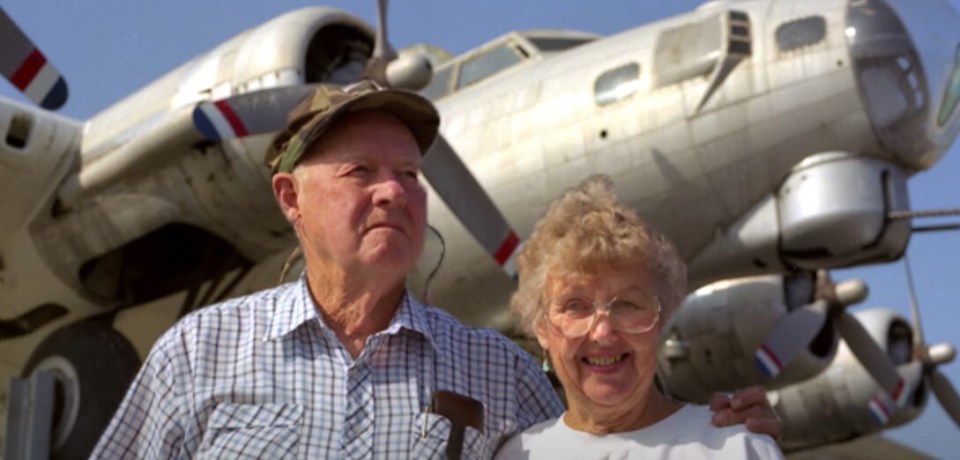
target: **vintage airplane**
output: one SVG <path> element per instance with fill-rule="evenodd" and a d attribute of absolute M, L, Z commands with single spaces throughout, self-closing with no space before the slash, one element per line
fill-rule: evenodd
<path fill-rule="evenodd" d="M 416 47 L 394 59 L 384 36 L 349 14 L 321 7 L 294 11 L 238 35 L 84 122 L 6 99 L 0 100 L 0 182 L 4 195 L 0 232 L 0 376 L 14 376 L 46 371 L 57 377 L 50 448 L 59 457 L 89 449 L 152 341 L 177 318 L 205 305 L 274 284 L 295 242 L 269 193 L 263 156 L 287 109 L 313 84 L 349 84 L 368 77 L 387 85 L 414 88 L 423 83 L 443 114 L 443 139 L 428 154 L 423 173 L 432 189 L 429 219 L 442 238 L 433 237 L 410 288 L 422 293 L 441 256 L 445 261 L 429 282 L 429 299 L 469 322 L 513 332 L 505 304 L 514 284 L 510 259 L 549 201 L 590 174 L 603 173 L 615 178 L 620 196 L 674 241 L 690 267 L 692 295 L 665 333 L 663 376 L 666 389 L 679 393 L 677 375 L 712 372 L 711 360 L 725 365 L 691 393 L 761 382 L 790 401 L 789 390 L 860 362 L 858 386 L 869 398 L 843 408 L 867 414 L 875 397 L 897 422 L 908 419 L 907 397 L 923 387 L 916 370 L 897 370 L 885 342 L 869 334 L 877 328 L 843 311 L 866 295 L 862 283 L 830 281 L 823 270 L 897 260 L 912 234 L 906 180 L 935 165 L 960 132 L 960 37 L 956 12 L 944 1 L 822 0 L 743 0 L 710 2 L 688 13 L 605 38 L 569 31 L 511 32 L 455 58 L 430 47 Z M 41 107 L 54 109 L 66 99 L 66 82 L 12 21 L 3 14 L 1 73 Z M 789 430 L 785 445 L 804 448 L 880 430 L 885 423 L 836 438 Z M 926 370 L 947 360 L 931 351 L 921 364 Z M 813 414 L 786 411 L 787 426 Z M 702 348 L 727 353 L 703 359 Z M 24 402 L 7 394 L 8 407 Z M 433 62 L 432 80 L 423 62 Z"/>

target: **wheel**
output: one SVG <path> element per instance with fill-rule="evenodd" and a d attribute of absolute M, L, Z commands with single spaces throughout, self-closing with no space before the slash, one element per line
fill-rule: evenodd
<path fill-rule="evenodd" d="M 140 362 L 138 355 L 126 338 L 106 325 L 89 321 L 83 321 L 65 327 L 48 336 L 31 355 L 25 367 L 24 376 L 29 376 L 38 371 L 50 372 L 55 378 L 55 399 L 50 451 L 52 460 L 87 459 L 123 398 L 128 387 L 139 368 Z"/>

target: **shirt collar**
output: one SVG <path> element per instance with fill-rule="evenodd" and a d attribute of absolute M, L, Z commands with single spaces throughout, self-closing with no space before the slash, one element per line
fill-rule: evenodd
<path fill-rule="evenodd" d="M 296 283 L 277 297 L 276 302 L 276 308 L 264 340 L 272 340 L 280 338 L 292 332 L 305 323 L 316 320 L 322 328 L 327 329 L 322 317 L 318 313 L 307 286 L 306 276 L 305 272 Z M 433 338 L 429 328 L 429 322 L 427 316 L 427 307 L 414 298 L 409 292 L 404 292 L 400 307 L 386 329 L 377 334 L 395 335 L 403 329 L 415 331 L 426 338 L 433 347 Z"/>
<path fill-rule="evenodd" d="M 433 335 L 430 330 L 427 315 L 427 307 L 422 304 L 407 291 L 404 294 L 400 307 L 388 326 L 381 334 L 392 335 L 396 334 L 402 329 L 410 330 L 418 333 L 427 339 L 427 340 L 433 347 Z"/>
<path fill-rule="evenodd" d="M 306 284 L 306 276 L 304 272 L 298 281 L 281 292 L 276 298 L 270 325 L 263 340 L 271 340 L 278 339 L 292 332 L 306 322 L 317 319 L 322 324 L 323 322 L 315 307 Z"/>

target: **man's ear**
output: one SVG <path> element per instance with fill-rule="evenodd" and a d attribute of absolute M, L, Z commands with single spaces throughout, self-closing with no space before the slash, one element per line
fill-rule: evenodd
<path fill-rule="evenodd" d="M 276 173 L 272 178 L 272 187 L 274 196 L 283 213 L 289 222 L 293 224 L 300 218 L 300 212 L 298 198 L 298 182 L 296 176 L 292 173 Z"/>

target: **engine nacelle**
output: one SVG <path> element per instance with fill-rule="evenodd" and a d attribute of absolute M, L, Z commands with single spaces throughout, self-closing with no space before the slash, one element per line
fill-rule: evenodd
<path fill-rule="evenodd" d="M 327 8 L 308 8 L 288 13 L 242 33 L 194 59 L 93 117 L 84 127 L 80 151 L 80 167 L 71 172 L 57 190 L 59 208 L 54 218 L 31 222 L 30 234 L 50 270 L 80 294 L 107 308 L 142 303 L 255 262 L 291 246 L 296 241 L 270 193 L 270 172 L 263 159 L 272 136 L 254 136 L 214 143 L 204 140 L 193 126 L 192 111 L 198 102 L 281 86 L 326 82 L 340 84 L 355 81 L 362 73 L 373 47 L 373 31 L 361 20 L 343 12 Z"/>
<path fill-rule="evenodd" d="M 721 281 L 705 286 L 690 294 L 662 329 L 659 371 L 659 376 L 666 391 L 673 396 L 687 401 L 706 402 L 714 391 L 732 391 L 748 385 L 760 384 L 770 388 L 777 388 L 807 379 L 823 370 L 829 363 L 836 349 L 838 335 L 830 320 L 808 348 L 790 362 L 776 378 L 768 380 L 758 371 L 753 354 L 774 328 L 778 320 L 792 310 L 813 301 L 814 285 L 812 277 L 800 275 L 795 277 L 769 275 L 765 276 Z"/>
<path fill-rule="evenodd" d="M 787 271 L 798 268 L 806 270 L 830 269 L 875 262 L 896 260 L 903 253 L 910 236 L 909 220 L 891 220 L 888 216 L 891 211 L 910 209 L 906 184 L 907 174 L 900 168 L 885 160 L 840 152 L 829 152 L 811 156 L 795 166 L 776 193 L 767 197 L 693 258 L 689 266 L 691 285 L 698 286 L 718 279 Z"/>
<path fill-rule="evenodd" d="M 881 390 L 842 340 L 834 360 L 824 372 L 809 380 L 793 386 L 768 392 L 768 398 L 783 422 L 784 429 L 780 444 L 784 450 L 794 450 L 847 440 L 910 422 L 921 413 L 927 401 L 929 392 L 922 380 L 911 383 L 908 378 L 901 407 L 886 424 L 881 424 L 871 409 L 870 402 Z M 861 310 L 854 314 L 871 336 L 887 354 L 896 366 L 910 362 L 913 352 L 912 331 L 907 321 L 892 310 L 884 309 Z"/>

